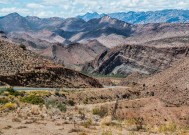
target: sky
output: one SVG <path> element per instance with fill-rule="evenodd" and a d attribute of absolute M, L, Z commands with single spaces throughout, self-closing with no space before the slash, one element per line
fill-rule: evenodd
<path fill-rule="evenodd" d="M 20 14 L 21 15 L 25 16 L 29 15 L 30 16 L 36 16 L 44 18 L 47 17 L 60 17 L 64 18 L 73 17 L 78 15 L 82 15 L 88 12 L 93 13 L 91 12 L 106 13 L 120 12 L 137 11 L 150 11 L 168 9 L 189 9 L 189 0 L 0 0 L 0 16 L 6 15 L 10 13 L 16 12 Z"/>

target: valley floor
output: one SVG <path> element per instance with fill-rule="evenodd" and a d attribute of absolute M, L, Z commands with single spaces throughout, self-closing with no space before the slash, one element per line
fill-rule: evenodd
<path fill-rule="evenodd" d="M 169 106 L 159 99 L 152 96 L 145 96 L 128 87 L 110 87 L 106 88 L 103 88 L 63 90 L 35 91 L 36 90 L 28 91 L 15 91 L 10 88 L 1 91 L 0 98 L 0 134 L 5 135 L 78 135 L 150 135 L 172 134 L 179 135 L 185 135 L 189 134 L 189 130 L 187 128 L 183 128 L 179 125 L 185 126 L 184 122 L 188 121 L 188 117 L 189 111 L 188 107 L 179 107 Z"/>

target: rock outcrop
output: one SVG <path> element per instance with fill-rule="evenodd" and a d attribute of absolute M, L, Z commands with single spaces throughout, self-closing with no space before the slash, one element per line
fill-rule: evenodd
<path fill-rule="evenodd" d="M 189 48 L 187 47 L 178 47 L 158 48 L 146 46 L 134 45 L 123 45 L 110 50 L 111 51 L 106 51 L 103 53 L 93 61 L 89 63 L 88 63 L 84 66 L 83 71 L 91 73 L 94 73 L 108 75 L 113 74 L 128 75 L 132 73 L 137 72 L 143 74 L 153 74 L 162 71 L 167 68 L 171 66 L 172 66 L 173 63 L 179 59 L 187 56 Z"/>

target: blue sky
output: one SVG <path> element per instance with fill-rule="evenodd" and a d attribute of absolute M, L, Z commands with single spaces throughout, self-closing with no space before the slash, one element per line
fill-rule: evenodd
<path fill-rule="evenodd" d="M 149 11 L 167 9 L 189 9 L 189 0 L 0 0 L 0 16 L 6 15 L 13 12 L 17 12 L 22 15 L 24 16 L 31 15 L 29 16 L 48 17 L 52 17 L 54 16 L 66 18 L 84 14 L 87 12 L 110 13 L 115 12 L 140 11 Z"/>

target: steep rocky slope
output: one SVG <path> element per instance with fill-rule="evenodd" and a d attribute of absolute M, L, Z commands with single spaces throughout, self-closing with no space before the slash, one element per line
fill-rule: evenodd
<path fill-rule="evenodd" d="M 105 74 L 103 75 L 113 74 L 128 75 L 132 73 L 137 72 L 144 74 L 154 74 L 154 73 L 162 71 L 167 68 L 171 66 L 175 61 L 179 59 L 187 56 L 188 52 L 188 47 L 176 47 L 158 48 L 146 46 L 134 45 L 125 45 L 117 47 L 116 47 L 110 50 L 111 51 L 106 51 L 100 55 L 93 61 L 89 63 L 87 63 L 82 70 L 90 73 Z"/>
<path fill-rule="evenodd" d="M 47 49 L 39 51 L 37 53 L 43 56 L 45 56 L 52 59 L 53 60 L 58 63 L 64 64 L 65 66 L 70 68 L 79 70 L 82 66 L 84 64 L 94 59 L 96 59 L 94 58 L 103 52 L 103 51 L 107 50 L 107 48 L 95 40 L 91 40 L 85 44 L 73 43 L 67 46 L 66 46 L 59 44 L 55 44 L 50 47 L 47 48 Z"/>
<path fill-rule="evenodd" d="M 169 103 L 171 103 L 179 106 L 180 105 L 189 105 L 189 101 L 188 97 L 189 91 L 189 73 L 188 75 L 189 69 L 189 61 L 188 57 L 177 62 L 177 64 L 176 64 L 164 71 L 148 78 L 140 81 L 140 83 L 145 84 L 147 89 L 150 91 L 154 92 L 155 96 L 156 96 Z"/>
<path fill-rule="evenodd" d="M 60 65 L 56 65 L 49 60 L 43 58 L 35 54 L 30 51 L 28 51 L 21 47 L 0 39 L 0 81 L 4 82 L 11 85 L 22 86 L 43 87 L 102 87 L 100 83 L 96 80 L 79 73 L 72 70 L 66 69 Z"/>

